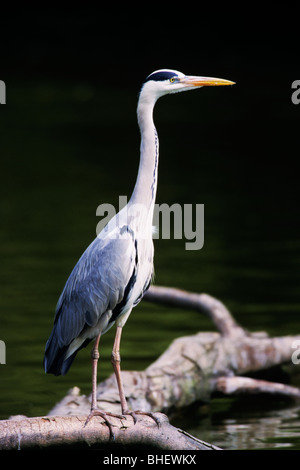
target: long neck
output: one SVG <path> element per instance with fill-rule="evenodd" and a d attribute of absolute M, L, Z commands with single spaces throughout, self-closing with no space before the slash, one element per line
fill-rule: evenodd
<path fill-rule="evenodd" d="M 157 185 L 158 168 L 159 146 L 157 133 L 153 121 L 153 109 L 155 102 L 144 99 L 141 94 L 139 101 L 137 110 L 138 122 L 140 129 L 141 136 L 140 159 L 138 174 L 136 183 L 129 204 L 142 204 L 150 214 L 152 218 L 154 208 Z"/>

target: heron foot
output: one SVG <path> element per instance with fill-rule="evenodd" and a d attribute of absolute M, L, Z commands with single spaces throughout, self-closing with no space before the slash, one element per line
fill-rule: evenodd
<path fill-rule="evenodd" d="M 111 440 L 115 440 L 115 435 L 112 428 L 112 424 L 109 420 L 108 417 L 115 417 L 120 419 L 124 419 L 124 416 L 116 414 L 110 412 L 106 412 L 97 408 L 92 408 L 88 416 L 84 425 L 84 428 L 94 416 L 99 416 L 103 418 L 104 419 L 104 423 L 108 426 L 110 434 L 110 438 Z"/>
<path fill-rule="evenodd" d="M 157 426 L 158 426 L 159 428 L 162 423 L 160 419 L 153 413 L 149 412 L 146 412 L 138 410 L 133 411 L 129 410 L 126 410 L 122 412 L 122 414 L 125 418 L 127 414 L 128 415 L 132 416 L 135 425 L 138 419 L 137 415 L 141 415 L 148 416 L 153 419 Z"/>

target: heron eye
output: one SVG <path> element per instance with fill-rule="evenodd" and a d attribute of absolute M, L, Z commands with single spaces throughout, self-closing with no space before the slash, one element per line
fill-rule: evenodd
<path fill-rule="evenodd" d="M 172 83 L 174 83 L 175 82 L 175 78 L 173 77 L 168 80 Z"/>

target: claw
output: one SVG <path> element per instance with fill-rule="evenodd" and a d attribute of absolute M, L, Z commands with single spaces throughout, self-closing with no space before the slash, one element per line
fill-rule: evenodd
<path fill-rule="evenodd" d="M 127 414 L 128 415 L 132 416 L 135 425 L 137 421 L 137 415 L 144 415 L 148 416 L 153 419 L 158 427 L 160 427 L 161 423 L 160 419 L 156 416 L 155 415 L 154 413 L 137 410 L 133 411 L 127 410 L 122 413 L 123 414 L 125 418 Z"/>
<path fill-rule="evenodd" d="M 110 412 L 105 412 L 97 408 L 93 408 L 88 416 L 84 425 L 84 428 L 94 416 L 99 416 L 103 418 L 106 425 L 108 426 L 110 434 L 110 439 L 114 441 L 115 439 L 115 435 L 112 429 L 112 425 L 110 421 L 108 420 L 107 416 L 115 417 L 120 419 L 124 419 L 124 417 Z"/>

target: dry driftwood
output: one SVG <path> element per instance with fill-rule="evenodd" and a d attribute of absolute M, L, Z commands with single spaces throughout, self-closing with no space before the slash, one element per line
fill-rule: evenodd
<path fill-rule="evenodd" d="M 269 337 L 266 333 L 249 333 L 237 324 L 225 306 L 219 301 L 206 294 L 196 294 L 172 288 L 152 286 L 143 299 L 152 302 L 157 302 L 174 307 L 197 310 L 209 316 L 219 332 L 199 333 L 195 335 L 176 339 L 162 355 L 144 371 L 123 371 L 122 375 L 128 402 L 131 409 L 141 409 L 145 411 L 170 413 L 198 401 L 207 401 L 216 393 L 232 395 L 243 393 L 268 393 L 300 399 L 300 389 L 291 386 L 244 377 L 248 373 L 262 370 L 285 363 L 290 363 L 294 344 L 300 344 L 300 336 Z M 87 443 L 92 446 L 97 438 L 102 444 L 107 441 L 109 434 L 107 427 L 91 424 L 95 418 L 83 429 L 83 424 L 90 410 L 90 398 L 80 394 L 79 388 L 74 387 L 63 400 L 54 407 L 46 418 L 29 418 L 24 421 L 5 421 L 0 424 L 0 445 L 11 441 L 15 447 L 19 445 L 20 435 L 22 446 L 30 444 L 30 439 L 39 445 L 51 445 L 48 443 Z M 115 419 L 113 424 L 117 443 L 122 445 L 126 442 L 157 446 L 162 449 L 180 449 L 201 448 L 212 449 L 216 447 L 197 440 L 164 421 L 162 427 L 158 429 L 151 418 L 144 417 L 133 427 L 129 417 L 127 421 Z M 115 413 L 120 413 L 120 402 L 114 375 L 98 385 L 98 408 Z M 96 418 L 99 424 L 102 418 Z"/>
<path fill-rule="evenodd" d="M 122 449 L 129 451 L 133 448 L 135 452 L 147 449 L 176 450 L 217 450 L 217 447 L 200 440 L 169 424 L 165 416 L 161 414 L 160 418 L 161 424 L 158 428 L 151 418 L 145 416 L 134 425 L 132 417 L 122 420 L 115 418 L 110 418 L 114 433 L 114 441 L 111 440 L 108 427 L 104 425 L 102 418 L 96 416 L 85 426 L 86 416 L 45 417 L 33 418 L 20 417 L 20 419 L 11 419 L 0 422 L 0 450 L 20 450 L 40 448 L 86 449 L 90 448 L 111 450 Z"/>
<path fill-rule="evenodd" d="M 249 393 L 271 393 L 300 399 L 300 392 L 298 388 L 270 382 L 256 380 L 254 385 L 254 380 L 241 383 L 242 378 L 237 380 L 239 376 L 262 370 L 285 363 L 291 363 L 294 342 L 300 343 L 300 336 L 269 337 L 265 332 L 249 333 L 236 323 L 226 307 L 219 301 L 206 294 L 196 294 L 172 288 L 152 286 L 144 297 L 146 301 L 157 302 L 175 307 L 198 310 L 209 316 L 219 332 L 201 332 L 194 335 L 175 339 L 169 347 L 156 361 L 143 371 L 123 371 L 122 375 L 129 405 L 133 409 L 141 409 L 145 411 L 162 412 L 167 414 L 198 401 L 208 401 L 214 393 L 221 392 L 226 394 Z M 79 394 L 78 390 L 74 389 L 50 411 L 49 415 L 67 415 L 88 414 L 90 406 L 90 399 Z M 120 404 L 114 374 L 98 385 L 98 404 L 101 409 L 115 413 L 120 412 Z M 233 378 L 237 379 L 233 387 Z"/>

